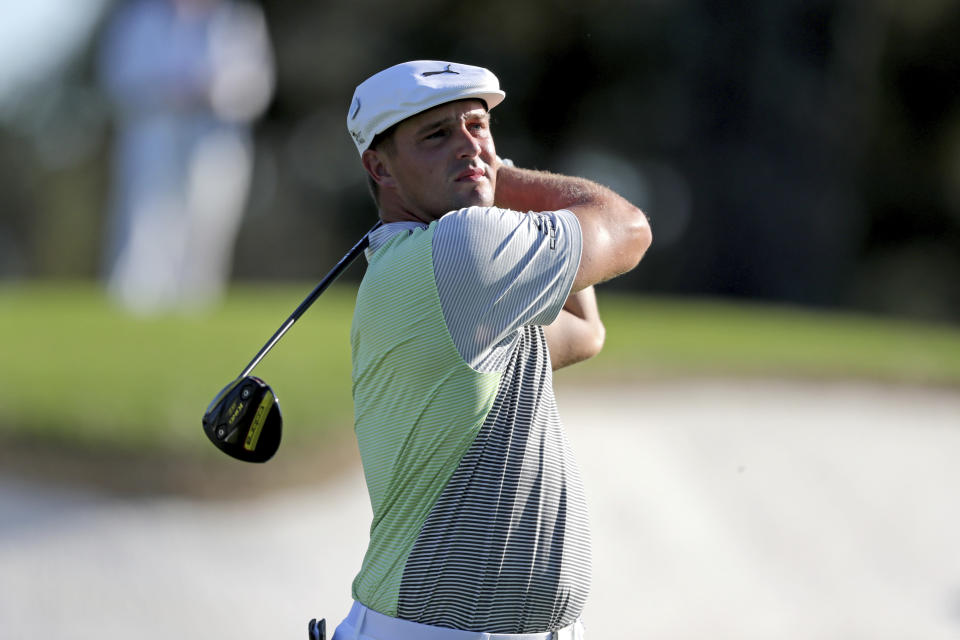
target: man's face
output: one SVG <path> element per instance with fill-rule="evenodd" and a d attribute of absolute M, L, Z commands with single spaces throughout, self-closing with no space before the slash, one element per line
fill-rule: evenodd
<path fill-rule="evenodd" d="M 493 205 L 496 179 L 493 168 L 496 155 L 488 114 L 482 101 L 471 99 L 444 104 L 412 117 L 400 123 L 393 135 L 392 145 L 387 149 L 384 161 L 393 179 L 401 207 L 415 218 L 426 221 L 436 219 L 450 211 L 473 205 L 488 206 Z"/>

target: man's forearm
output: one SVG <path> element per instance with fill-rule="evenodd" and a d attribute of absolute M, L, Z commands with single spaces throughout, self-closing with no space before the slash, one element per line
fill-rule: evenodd
<path fill-rule="evenodd" d="M 577 292 L 571 293 L 568 297 L 564 305 L 563 309 L 577 318 L 595 325 L 600 325 L 600 320 L 598 306 L 595 293 L 595 289 L 591 286 Z"/>
<path fill-rule="evenodd" d="M 602 348 L 605 338 L 605 328 L 600 318 L 593 286 L 570 294 L 556 320 L 544 329 L 550 352 L 551 363 L 554 370 L 586 360 L 598 354 Z"/>
<path fill-rule="evenodd" d="M 546 211 L 564 209 L 572 206 L 589 204 L 594 202 L 604 195 L 616 195 L 589 180 L 546 172 L 519 168 L 502 165 L 498 171 L 495 196 L 495 206 L 521 211 Z"/>

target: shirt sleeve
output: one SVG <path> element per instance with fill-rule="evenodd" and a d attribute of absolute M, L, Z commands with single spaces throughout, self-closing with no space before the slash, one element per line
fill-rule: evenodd
<path fill-rule="evenodd" d="M 569 210 L 524 213 L 492 207 L 472 207 L 449 213 L 437 221 L 433 245 L 433 261 L 438 293 L 449 332 L 459 352 L 466 362 L 478 370 L 497 370 L 521 326 L 528 325 L 547 325 L 555 320 L 571 290 L 579 265 L 582 246 L 581 230 L 576 217 Z"/>

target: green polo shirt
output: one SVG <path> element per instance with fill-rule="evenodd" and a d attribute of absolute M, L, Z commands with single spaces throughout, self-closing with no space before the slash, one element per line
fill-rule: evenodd
<path fill-rule="evenodd" d="M 381 613 L 430 625 L 495 633 L 536 633 L 572 624 L 583 608 L 590 585 L 589 530 L 581 480 L 555 406 L 549 355 L 541 326 L 554 321 L 571 289 L 579 262 L 582 236 L 571 212 L 522 213 L 494 208 L 474 207 L 450 213 L 429 225 L 398 223 L 385 225 L 371 235 L 367 271 L 359 289 L 352 330 L 355 427 L 373 512 L 368 549 L 353 586 L 354 599 Z"/>

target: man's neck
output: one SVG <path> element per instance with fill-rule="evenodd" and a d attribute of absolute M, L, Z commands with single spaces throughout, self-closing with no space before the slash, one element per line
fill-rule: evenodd
<path fill-rule="evenodd" d="M 392 211 L 381 208 L 379 212 L 380 219 L 386 224 L 397 222 L 413 222 L 423 224 L 429 224 L 433 219 L 425 219 L 407 211 L 401 210 L 400 211 L 394 210 Z"/>
<path fill-rule="evenodd" d="M 380 219 L 386 224 L 394 222 L 414 222 L 428 224 L 434 219 L 424 212 L 414 210 L 406 206 L 393 192 L 382 192 L 379 204 L 379 211 Z"/>

